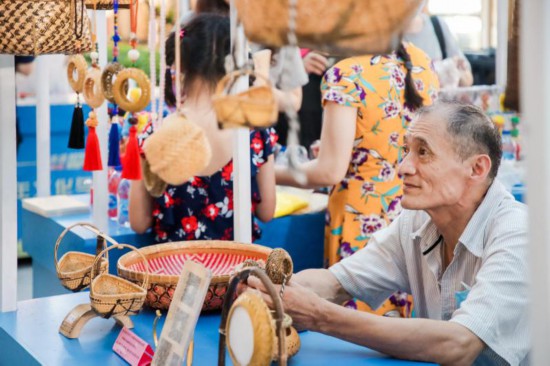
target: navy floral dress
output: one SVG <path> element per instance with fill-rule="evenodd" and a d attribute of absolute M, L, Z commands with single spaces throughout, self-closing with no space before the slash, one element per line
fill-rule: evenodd
<path fill-rule="evenodd" d="M 155 199 L 153 210 L 155 241 L 159 243 L 171 241 L 198 240 L 233 240 L 233 164 L 232 160 L 212 176 L 195 176 L 181 186 L 168 186 L 163 196 Z M 250 130 L 251 166 L 251 184 L 252 212 L 254 212 L 257 204 L 261 202 L 261 198 L 256 178 L 260 168 L 272 153 L 278 138 L 274 128 Z M 252 240 L 260 238 L 261 232 L 253 217 Z M 147 126 L 142 137 L 151 133 L 150 126 Z"/>

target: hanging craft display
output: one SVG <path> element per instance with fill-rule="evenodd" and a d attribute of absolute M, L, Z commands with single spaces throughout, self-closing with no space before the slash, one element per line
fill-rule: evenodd
<path fill-rule="evenodd" d="M 31 1 L 23 0 L 1 0 L 0 5 L 0 54 L 26 55 L 27 56 L 45 54 L 77 54 L 92 50 L 92 44 L 89 26 L 89 20 L 85 11 L 84 0 L 68 0 L 64 1 L 36 0 Z"/>
<path fill-rule="evenodd" d="M 88 128 L 88 136 L 86 141 L 86 145 L 83 170 L 88 171 L 95 171 L 103 169 L 99 140 L 96 131 L 98 124 L 97 116 L 95 109 L 100 107 L 104 101 L 104 97 L 101 85 L 101 79 L 102 73 L 99 67 L 99 53 L 96 32 L 97 27 L 96 18 L 96 12 L 94 9 L 94 20 L 92 26 L 92 39 L 96 49 L 90 53 L 91 65 L 86 74 L 84 81 L 83 97 L 91 110 L 85 123 Z"/>
<path fill-rule="evenodd" d="M 74 149 L 84 149 L 84 120 L 82 108 L 80 101 L 80 94 L 84 88 L 84 82 L 86 75 L 87 62 L 82 54 L 77 55 L 71 56 L 68 62 L 67 73 L 70 86 L 76 92 L 77 96 L 76 104 L 74 109 L 69 137 L 68 147 Z"/>
<path fill-rule="evenodd" d="M 128 120 L 130 124 L 129 135 L 125 153 L 122 159 L 122 177 L 126 179 L 135 180 L 141 179 L 141 167 L 138 142 L 137 139 L 137 127 L 138 119 L 134 114 L 144 109 L 148 105 L 150 98 L 151 88 L 148 77 L 142 70 L 133 67 L 122 70 L 118 73 L 112 89 L 114 98 L 117 105 L 124 110 L 132 114 Z M 140 55 L 137 49 L 137 34 L 136 36 L 139 0 L 131 0 L 130 5 L 130 23 L 131 27 L 130 44 L 132 48 L 128 53 L 129 59 L 133 62 L 134 66 Z M 134 100 L 129 100 L 125 87 L 131 78 L 135 81 L 139 90 L 139 97 Z"/>
<path fill-rule="evenodd" d="M 414 16 L 424 0 L 386 0 L 382 1 L 332 0 L 288 0 L 284 1 L 262 0 L 235 0 L 240 20 L 243 24 L 247 38 L 251 41 L 277 48 L 289 44 L 288 34 L 292 24 L 292 13 L 295 13 L 296 36 L 300 46 L 326 52 L 332 55 L 348 56 L 366 54 L 381 54 L 388 53 L 397 48 L 403 29 Z"/>
<path fill-rule="evenodd" d="M 88 8 L 94 8 L 101 10 L 112 10 L 118 8 L 116 7 L 121 8 L 128 9 L 130 5 L 131 0 L 85 0 L 86 6 Z"/>

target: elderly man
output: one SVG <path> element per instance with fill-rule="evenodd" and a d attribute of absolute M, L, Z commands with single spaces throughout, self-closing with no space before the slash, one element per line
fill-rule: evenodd
<path fill-rule="evenodd" d="M 366 247 L 328 269 L 305 270 L 294 276 L 285 290 L 283 297 L 285 308 L 299 327 L 320 332 L 371 348 L 399 358 L 434 362 L 445 365 L 487 364 L 491 365 L 526 364 L 529 347 L 527 269 L 527 215 L 525 206 L 515 201 L 495 178 L 501 157 L 500 136 L 489 118 L 476 107 L 449 102 L 439 102 L 422 110 L 406 134 L 400 173 L 403 178 L 402 206 L 406 209 L 389 227 L 376 233 Z M 375 308 L 397 289 L 413 294 L 417 318 L 407 319 L 381 317 L 348 309 L 338 305 L 355 296 Z M 247 280 L 249 286 L 266 291 L 257 279 L 252 277 Z"/>

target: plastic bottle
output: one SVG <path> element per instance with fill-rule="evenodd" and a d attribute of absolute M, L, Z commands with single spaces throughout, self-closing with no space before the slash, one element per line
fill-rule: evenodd
<path fill-rule="evenodd" d="M 118 189 L 121 178 L 121 167 L 116 167 L 109 170 L 108 185 L 108 195 L 109 199 L 108 204 L 108 215 L 110 219 L 115 220 L 117 219 L 118 206 L 117 199 Z"/>
<path fill-rule="evenodd" d="M 128 199 L 129 198 L 130 182 L 129 180 L 122 178 L 118 184 L 117 205 L 118 203 L 117 212 L 117 220 L 120 226 L 129 226 Z"/>
<path fill-rule="evenodd" d="M 514 140 L 512 139 L 511 132 L 510 130 L 504 130 L 502 133 L 502 156 L 503 160 L 514 161 L 516 160 L 516 144 Z"/>

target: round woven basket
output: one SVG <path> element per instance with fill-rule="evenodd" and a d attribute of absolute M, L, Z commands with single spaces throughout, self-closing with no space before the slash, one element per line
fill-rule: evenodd
<path fill-rule="evenodd" d="M 101 233 L 99 229 L 92 225 L 87 223 L 75 223 L 64 230 L 59 236 L 56 242 L 54 250 L 54 262 L 57 275 L 63 286 L 69 290 L 75 292 L 81 291 L 89 286 L 92 266 L 97 256 L 82 252 L 70 251 L 64 254 L 58 262 L 58 253 L 59 247 L 66 234 L 76 227 L 82 227 L 92 232 L 98 236 L 98 248 L 95 249 L 99 252 L 106 247 L 106 241 L 111 241 L 111 238 Z M 104 256 L 101 261 L 99 273 L 107 272 L 108 264 L 108 255 L 106 251 Z M 103 239 L 100 243 L 99 239 Z"/>
<path fill-rule="evenodd" d="M 160 244 L 142 248 L 141 252 L 147 259 L 150 271 L 149 284 L 145 305 L 158 309 L 168 309 L 170 305 L 184 262 L 188 260 L 193 260 L 201 263 L 212 271 L 212 279 L 202 309 L 204 311 L 221 309 L 231 273 L 236 266 L 249 259 L 266 261 L 272 249 L 267 247 L 253 244 L 242 244 L 229 241 L 189 241 Z M 143 282 L 145 268 L 143 259 L 136 253 L 131 252 L 122 256 L 118 262 L 118 272 L 120 276 L 134 282 Z"/>
<path fill-rule="evenodd" d="M 212 99 L 215 111 L 220 125 L 225 128 L 244 127 L 258 127 L 263 128 L 272 126 L 277 120 L 278 112 L 277 102 L 274 95 L 270 81 L 261 75 L 245 70 L 238 70 L 228 74 L 221 79 L 217 85 L 215 94 Z M 235 94 L 229 94 L 238 78 L 249 75 L 263 79 L 265 85 L 258 86 L 254 86 L 242 92 Z"/>
<path fill-rule="evenodd" d="M 135 315 L 140 311 L 144 303 L 147 291 L 148 281 L 148 265 L 145 258 L 141 252 L 133 246 L 126 244 L 119 244 L 115 243 L 101 252 L 97 257 L 93 264 L 91 272 L 90 301 L 92 309 L 100 316 L 104 318 L 108 318 L 118 315 Z M 115 247 L 119 249 L 126 248 L 132 249 L 134 253 L 142 257 L 142 263 L 145 263 L 144 268 L 143 278 L 140 286 L 134 283 L 125 279 L 106 273 L 95 276 L 97 261 L 102 255 Z"/>

